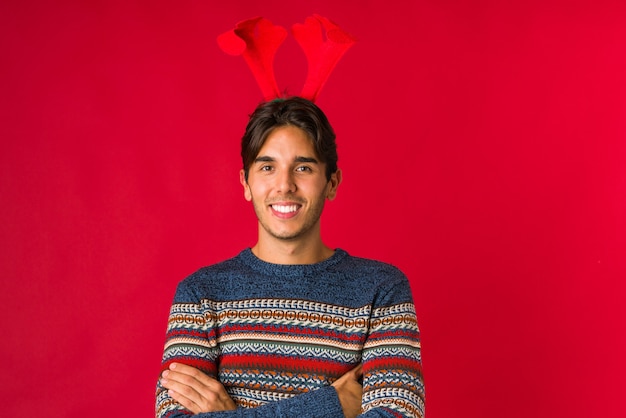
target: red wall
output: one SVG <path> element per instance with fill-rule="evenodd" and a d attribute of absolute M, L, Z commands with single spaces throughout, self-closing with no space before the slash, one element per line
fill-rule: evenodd
<path fill-rule="evenodd" d="M 330 17 L 360 39 L 335 69 L 318 102 L 337 129 L 344 180 L 337 199 L 329 205 L 322 225 L 327 242 L 355 254 L 384 260 L 400 266 L 411 279 L 421 325 L 429 418 L 625 417 L 623 390 L 625 386 L 626 194 L 626 8 L 622 1 L 454 1 L 446 0 L 325 2 L 186 1 L 1 2 L 0 9 L 0 273 L 2 278 L 1 409 L 6 417 L 68 417 L 151 416 L 168 309 L 177 282 L 198 267 L 219 261 L 254 243 L 257 223 L 238 185 L 238 143 L 247 117 L 262 96 L 242 60 L 222 54 L 214 38 L 244 18 L 262 15 L 286 27 L 315 12 Z M 278 84 L 297 94 L 305 74 L 305 57 L 290 37 L 277 55 Z"/>

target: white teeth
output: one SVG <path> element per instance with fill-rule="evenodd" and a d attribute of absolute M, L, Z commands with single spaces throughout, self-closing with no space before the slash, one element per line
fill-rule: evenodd
<path fill-rule="evenodd" d="M 276 211 L 282 213 L 287 213 L 294 212 L 298 209 L 298 205 L 272 205 L 272 208 Z"/>

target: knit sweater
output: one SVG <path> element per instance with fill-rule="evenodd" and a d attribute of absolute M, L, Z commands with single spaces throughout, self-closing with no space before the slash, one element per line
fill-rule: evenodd
<path fill-rule="evenodd" d="M 328 260 L 308 265 L 283 265 L 267 263 L 257 258 L 249 248 L 232 259 L 198 270 L 178 285 L 169 318 L 162 367 L 165 371 L 173 361 L 188 364 L 219 380 L 237 405 L 237 410 L 214 413 L 201 413 L 197 417 L 299 417 L 344 417 L 340 403 L 332 383 L 359 363 L 363 364 L 363 392 L 361 417 L 424 417 L 424 387 L 422 378 L 419 333 L 408 280 L 397 268 L 381 262 L 354 257 L 339 248 Z M 161 385 L 157 383 L 156 418 L 178 418 L 192 414 L 172 399 Z"/>

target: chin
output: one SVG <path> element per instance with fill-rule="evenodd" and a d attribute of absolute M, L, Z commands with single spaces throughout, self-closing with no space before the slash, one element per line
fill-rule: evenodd
<path fill-rule="evenodd" d="M 293 240 L 297 239 L 301 237 L 301 234 L 297 233 L 270 233 L 273 237 L 278 239 L 285 240 Z"/>

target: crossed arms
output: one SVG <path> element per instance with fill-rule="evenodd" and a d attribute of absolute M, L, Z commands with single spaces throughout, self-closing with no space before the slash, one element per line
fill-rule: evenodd
<path fill-rule="evenodd" d="M 160 383 L 168 392 L 169 396 L 188 410 L 196 414 L 211 412 L 233 411 L 237 409 L 235 402 L 230 398 L 223 385 L 217 380 L 190 366 L 173 362 L 168 370 L 164 371 Z M 360 365 L 345 374 L 331 385 L 336 390 L 343 413 L 346 418 L 354 418 L 361 412 L 362 387 L 360 381 L 362 377 L 362 366 Z"/>
<path fill-rule="evenodd" d="M 197 292 L 180 286 L 171 309 L 161 377 L 157 389 L 156 418 L 175 418 L 196 414 L 205 418 L 256 417 L 363 417 L 403 417 L 424 418 L 424 391 L 421 370 L 421 349 L 415 313 L 406 278 L 396 280 L 387 280 L 384 289 L 378 289 L 371 305 L 346 306 L 299 299 L 241 299 L 221 301 L 212 299 L 195 299 L 195 295 L 208 293 L 204 288 Z"/>

